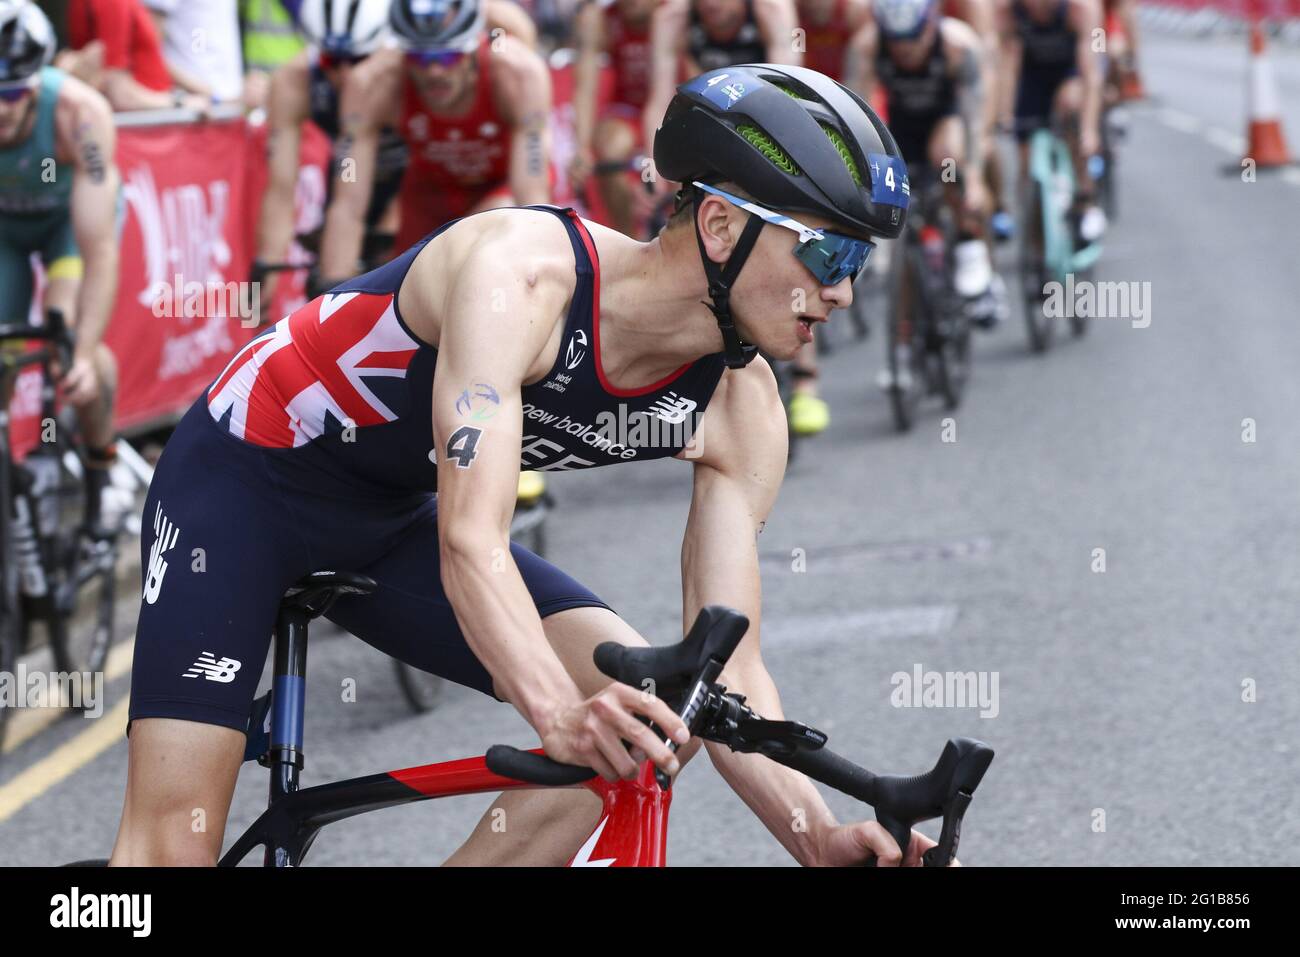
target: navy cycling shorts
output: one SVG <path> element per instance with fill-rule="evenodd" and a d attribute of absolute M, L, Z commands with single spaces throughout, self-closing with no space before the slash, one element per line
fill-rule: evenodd
<path fill-rule="evenodd" d="M 179 425 L 161 456 L 146 500 L 141 545 L 144 586 L 135 645 L 129 718 L 177 718 L 245 730 L 268 652 L 279 605 L 286 588 L 311 571 L 326 569 L 357 571 L 373 578 L 379 586 L 372 595 L 341 598 L 326 617 L 379 650 L 415 667 L 493 696 L 492 679 L 467 645 L 441 584 L 435 495 L 388 492 L 324 467 L 314 448 L 272 449 L 250 445 L 219 428 L 201 396 Z M 511 552 L 541 617 L 575 607 L 609 607 L 581 584 L 526 549 L 512 543 Z"/>
<path fill-rule="evenodd" d="M 1048 126 L 1051 119 L 1056 93 L 1067 80 L 1079 75 L 1077 67 L 1071 65 L 1058 69 L 1023 70 L 1017 88 L 1014 109 L 1016 139 L 1021 142 L 1027 141 L 1035 128 Z"/>

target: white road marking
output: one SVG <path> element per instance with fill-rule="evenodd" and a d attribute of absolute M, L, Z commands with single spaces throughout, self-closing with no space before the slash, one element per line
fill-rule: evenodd
<path fill-rule="evenodd" d="M 933 605 L 929 606 L 907 606 L 889 609 L 875 609 L 846 614 L 828 614 L 763 620 L 762 627 L 764 646 L 770 648 L 802 643 L 853 642 L 901 637 L 919 637 L 939 635 L 952 629 L 957 617 L 957 607 L 953 605 Z"/>
<path fill-rule="evenodd" d="M 30 739 L 66 716 L 67 712 L 63 708 L 43 706 L 18 709 L 11 715 L 3 750 L 7 753 L 16 749 Z M 104 686 L 130 671 L 133 659 L 134 636 L 128 640 L 114 645 L 110 650 L 104 672 Z M 27 672 L 48 671 L 52 668 L 52 656 L 46 648 L 23 659 Z"/>
<path fill-rule="evenodd" d="M 1161 109 L 1158 114 L 1159 119 L 1170 127 L 1185 133 L 1194 134 L 1201 132 L 1203 123 L 1198 117 L 1177 109 L 1167 107 Z"/>
<path fill-rule="evenodd" d="M 1245 138 L 1237 134 L 1233 134 L 1215 127 L 1207 127 L 1204 131 L 1203 135 L 1206 141 L 1238 157 L 1243 157 L 1245 149 Z"/>

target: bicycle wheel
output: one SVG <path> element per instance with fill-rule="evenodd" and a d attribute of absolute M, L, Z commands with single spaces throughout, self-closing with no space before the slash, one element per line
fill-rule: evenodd
<path fill-rule="evenodd" d="M 99 567 L 78 563 L 64 586 L 70 591 L 60 608 L 47 624 L 52 650 L 59 671 L 99 673 L 103 670 L 113 641 L 116 591 L 115 563 L 116 547 L 107 542 L 86 543 L 87 548 L 97 545 L 111 549 L 112 558 Z"/>
<path fill-rule="evenodd" d="M 11 501 L 10 466 L 0 456 L 0 673 L 14 675 L 18 658 L 25 646 L 25 632 L 17 563 L 10 529 Z M 2 748 L 8 719 L 12 710 L 0 702 L 0 748 Z"/>
<path fill-rule="evenodd" d="M 413 667 L 395 658 L 394 660 L 396 675 L 400 689 L 411 708 L 418 713 L 428 713 L 436 707 L 442 696 L 446 682 L 440 677 Z"/>
<path fill-rule="evenodd" d="M 59 447 L 57 485 L 44 491 L 39 508 L 43 512 L 44 556 L 53 600 L 45 622 L 56 666 L 61 672 L 102 672 L 113 638 L 116 589 L 116 560 L 118 551 L 115 539 L 94 537 L 88 532 L 89 512 L 87 505 L 88 485 L 84 470 L 73 470 L 68 463 L 78 461 L 67 445 Z"/>
<path fill-rule="evenodd" d="M 0 674 L 13 675 L 15 671 L 19 652 L 21 637 L 20 615 L 11 607 L 0 609 Z M 2 751 L 9 716 L 12 709 L 0 701 L 0 751 Z"/>
<path fill-rule="evenodd" d="M 1030 347 L 1033 352 L 1042 353 L 1049 348 L 1053 334 L 1053 324 L 1043 308 L 1045 269 L 1043 262 L 1043 201 L 1040 185 L 1029 179 L 1021 188 L 1022 227 L 1020 231 L 1019 263 L 1022 291 L 1021 297 Z"/>
<path fill-rule="evenodd" d="M 970 322 L 963 316 L 951 312 L 943 322 L 944 327 L 936 353 L 936 362 L 939 388 L 946 410 L 954 410 L 959 407 L 970 375 Z"/>
<path fill-rule="evenodd" d="M 898 251 L 890 308 L 888 315 L 886 343 L 889 380 L 888 393 L 895 427 L 898 432 L 908 432 L 914 423 L 921 396 L 926 391 L 928 379 L 925 360 L 926 344 L 920 329 L 916 328 L 915 320 L 920 311 L 916 308 L 916 286 L 911 251 L 906 249 Z"/>

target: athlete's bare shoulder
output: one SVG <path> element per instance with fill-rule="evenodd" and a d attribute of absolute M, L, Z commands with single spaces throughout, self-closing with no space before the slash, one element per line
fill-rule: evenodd
<path fill-rule="evenodd" d="M 559 335 L 576 282 L 575 259 L 565 226 L 553 212 L 505 207 L 464 218 L 433 239 L 416 258 L 400 290 L 398 307 L 407 325 L 422 339 L 437 346 L 446 322 L 470 321 L 491 327 L 491 335 L 536 341 L 539 354 L 543 345 Z"/>

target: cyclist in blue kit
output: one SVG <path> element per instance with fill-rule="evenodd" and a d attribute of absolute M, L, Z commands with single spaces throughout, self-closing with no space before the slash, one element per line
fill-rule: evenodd
<path fill-rule="evenodd" d="M 676 215 L 656 240 L 643 244 L 553 206 L 489 210 L 446 225 L 380 269 L 345 282 L 286 318 L 241 351 L 188 413 L 163 454 L 145 506 L 145 591 L 135 648 L 127 795 L 112 863 L 215 863 L 244 747 L 244 732 L 280 598 L 288 585 L 313 569 L 347 567 L 377 580 L 373 596 L 339 600 L 328 617 L 357 636 L 403 661 L 507 701 L 533 726 L 550 757 L 613 777 L 631 777 L 645 758 L 672 775 L 698 746 L 664 701 L 599 675 L 591 654 L 600 641 L 646 642 L 589 589 L 508 539 L 519 468 L 567 470 L 673 456 L 692 463 L 695 489 L 683 543 L 683 621 L 712 602 L 736 607 L 753 622 L 723 679 L 765 717 L 781 717 L 780 699 L 759 650 L 760 590 L 756 537 L 777 495 L 786 462 L 786 424 L 774 377 L 756 349 L 787 359 L 810 339 L 812 326 L 851 301 L 851 285 L 878 237 L 896 238 L 906 215 L 906 173 L 891 135 L 861 99 L 819 73 L 762 63 L 715 70 L 680 86 L 657 133 L 654 158 L 662 174 L 684 184 Z M 780 842 L 803 864 L 901 862 L 898 848 L 876 822 L 838 823 L 806 776 L 772 762 L 712 745 L 713 764 Z M 512 823 L 507 836 L 482 823 L 452 863 L 564 863 L 589 832 L 599 805 L 586 791 L 515 791 L 498 799 Z M 588 428 L 610 417 L 690 424 L 654 447 Z M 637 718 L 648 718 L 686 747 L 677 757 Z M 934 843 L 915 833 L 905 863 Z M 207 831 L 191 829 L 194 807 L 207 809 Z M 806 809 L 807 829 L 789 827 L 792 807 Z"/>

